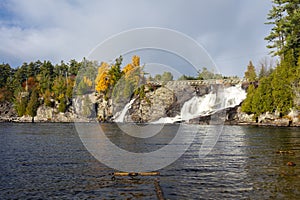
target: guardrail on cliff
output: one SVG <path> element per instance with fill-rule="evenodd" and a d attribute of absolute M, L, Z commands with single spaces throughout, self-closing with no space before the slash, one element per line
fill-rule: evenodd
<path fill-rule="evenodd" d="M 235 85 L 242 84 L 246 80 L 237 78 L 238 79 L 218 79 L 200 80 L 181 80 L 164 82 L 162 81 L 152 81 L 148 82 L 149 84 L 157 86 L 166 85 L 170 85 L 174 86 L 179 85 L 177 86 L 186 85 L 191 86 L 208 85 L 223 84 L 228 85 L 226 84 Z"/>

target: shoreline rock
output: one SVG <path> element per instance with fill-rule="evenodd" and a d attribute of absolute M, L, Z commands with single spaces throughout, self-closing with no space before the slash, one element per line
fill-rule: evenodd
<path fill-rule="evenodd" d="M 162 117 L 174 117 L 180 113 L 180 106 L 195 95 L 203 95 L 208 91 L 204 88 L 185 86 L 181 86 L 181 88 L 164 87 L 164 86 L 152 91 L 146 92 L 146 98 L 141 101 L 138 97 L 135 101 L 125 117 L 125 122 L 138 123 L 148 123 L 157 120 Z M 111 99 L 105 100 L 92 93 L 73 100 L 73 106 L 69 107 L 68 111 L 64 113 L 60 113 L 56 107 L 48 107 L 42 104 L 37 111 L 37 115 L 34 119 L 34 122 L 41 123 L 47 122 L 52 123 L 88 122 L 94 121 L 112 123 L 113 121 L 113 104 Z M 271 113 L 267 112 L 257 117 L 252 114 L 243 113 L 241 110 L 241 105 L 235 107 L 222 110 L 212 115 L 202 116 L 191 120 L 186 123 L 203 125 L 214 124 L 234 125 L 247 126 L 265 126 L 288 127 L 300 127 L 300 115 L 297 110 L 293 110 L 287 115 L 282 117 L 277 113 Z M 18 117 L 13 104 L 9 102 L 2 102 L 0 105 L 0 122 L 32 123 L 31 117 L 27 116 Z M 85 103 L 85 97 L 89 97 L 93 105 L 92 109 L 87 117 L 82 117 L 82 115 L 76 113 L 82 113 L 84 109 L 83 106 Z"/>

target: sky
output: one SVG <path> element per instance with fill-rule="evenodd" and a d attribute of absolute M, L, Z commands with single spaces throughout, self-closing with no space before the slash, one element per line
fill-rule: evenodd
<path fill-rule="evenodd" d="M 14 67 L 20 66 L 24 62 L 29 62 L 39 60 L 49 60 L 56 64 L 63 60 L 67 62 L 73 59 L 80 61 L 83 57 L 87 57 L 91 51 L 99 44 L 112 36 L 131 29 L 147 27 L 158 27 L 175 30 L 192 38 L 206 50 L 216 65 L 220 73 L 227 76 L 236 75 L 242 77 L 250 60 L 258 67 L 262 59 L 269 58 L 269 51 L 266 47 L 267 43 L 264 39 L 269 33 L 272 27 L 265 24 L 268 13 L 272 6 L 271 0 L 141 0 L 1 0 L 0 5 L 0 63 L 8 63 Z"/>

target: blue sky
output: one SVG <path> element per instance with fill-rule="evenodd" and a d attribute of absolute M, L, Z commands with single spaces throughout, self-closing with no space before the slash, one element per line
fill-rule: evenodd
<path fill-rule="evenodd" d="M 191 37 L 203 46 L 213 59 L 221 73 L 225 75 L 235 75 L 242 76 L 250 59 L 257 67 L 263 58 L 268 57 L 269 50 L 265 47 L 267 43 L 263 38 L 268 35 L 271 27 L 265 24 L 267 15 L 271 7 L 271 0 L 165 0 L 161 1 L 156 0 L 39 0 L 5 0 L 0 2 L 0 62 L 8 63 L 15 67 L 27 62 L 38 60 L 50 60 L 54 63 L 58 63 L 62 60 L 67 61 L 73 59 L 80 60 L 87 55 L 95 46 L 109 37 L 129 29 L 145 27 L 159 27 L 171 29 L 181 32 Z"/>

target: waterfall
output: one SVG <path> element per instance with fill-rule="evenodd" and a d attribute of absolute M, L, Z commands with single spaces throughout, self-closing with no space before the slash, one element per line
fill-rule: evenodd
<path fill-rule="evenodd" d="M 241 87 L 241 85 L 237 85 L 230 87 L 226 88 L 218 94 L 212 92 L 203 96 L 199 97 L 200 96 L 195 96 L 186 102 L 184 104 L 181 109 L 181 114 L 177 116 L 172 118 L 168 117 L 162 118 L 157 121 L 153 122 L 154 124 L 165 123 L 173 123 L 183 121 L 188 121 L 197 117 L 210 115 L 220 110 L 237 106 L 246 98 L 246 93 Z"/>
<path fill-rule="evenodd" d="M 136 99 L 132 99 L 129 103 L 126 104 L 124 108 L 121 112 L 116 114 L 116 116 L 114 120 L 114 122 L 118 122 L 120 123 L 124 122 L 124 119 L 127 112 L 131 107 L 135 100 Z"/>

